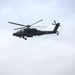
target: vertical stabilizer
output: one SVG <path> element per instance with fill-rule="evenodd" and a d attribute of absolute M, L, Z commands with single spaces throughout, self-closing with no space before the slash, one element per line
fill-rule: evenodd
<path fill-rule="evenodd" d="M 55 26 L 54 30 L 53 31 L 53 32 L 57 32 L 58 27 L 59 29 L 60 23 L 57 23 Z"/>

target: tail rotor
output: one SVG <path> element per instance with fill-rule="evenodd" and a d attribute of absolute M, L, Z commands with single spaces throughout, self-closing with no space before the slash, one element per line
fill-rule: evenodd
<path fill-rule="evenodd" d="M 57 24 L 55 20 L 54 19 L 54 23 L 52 23 L 52 25 L 56 25 Z"/>
<path fill-rule="evenodd" d="M 54 23 L 51 24 L 56 26 L 55 27 L 53 31 L 54 32 L 58 35 L 59 35 L 59 32 L 57 30 L 60 25 L 60 23 L 57 23 L 54 19 Z"/>

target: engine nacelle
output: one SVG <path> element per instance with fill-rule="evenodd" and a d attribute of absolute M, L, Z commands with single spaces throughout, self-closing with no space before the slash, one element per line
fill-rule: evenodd
<path fill-rule="evenodd" d="M 31 35 L 27 35 L 27 37 L 34 37 Z"/>

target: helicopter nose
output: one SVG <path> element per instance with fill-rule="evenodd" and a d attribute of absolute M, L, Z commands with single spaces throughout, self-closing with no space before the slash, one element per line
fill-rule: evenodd
<path fill-rule="evenodd" d="M 17 34 L 13 33 L 13 37 L 14 36 Z"/>

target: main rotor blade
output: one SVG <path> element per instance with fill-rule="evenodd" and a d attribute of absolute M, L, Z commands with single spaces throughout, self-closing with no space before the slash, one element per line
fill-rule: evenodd
<path fill-rule="evenodd" d="M 31 26 L 34 27 L 39 27 L 46 28 L 46 26 Z"/>
<path fill-rule="evenodd" d="M 42 19 L 38 21 L 30 25 L 33 25 L 42 21 L 44 20 Z"/>
<path fill-rule="evenodd" d="M 25 25 L 12 22 L 8 22 L 8 23 L 17 25 L 22 26 L 27 26 Z"/>
<path fill-rule="evenodd" d="M 21 27 L 19 28 L 15 28 L 14 30 L 22 29 L 26 27 Z"/>

